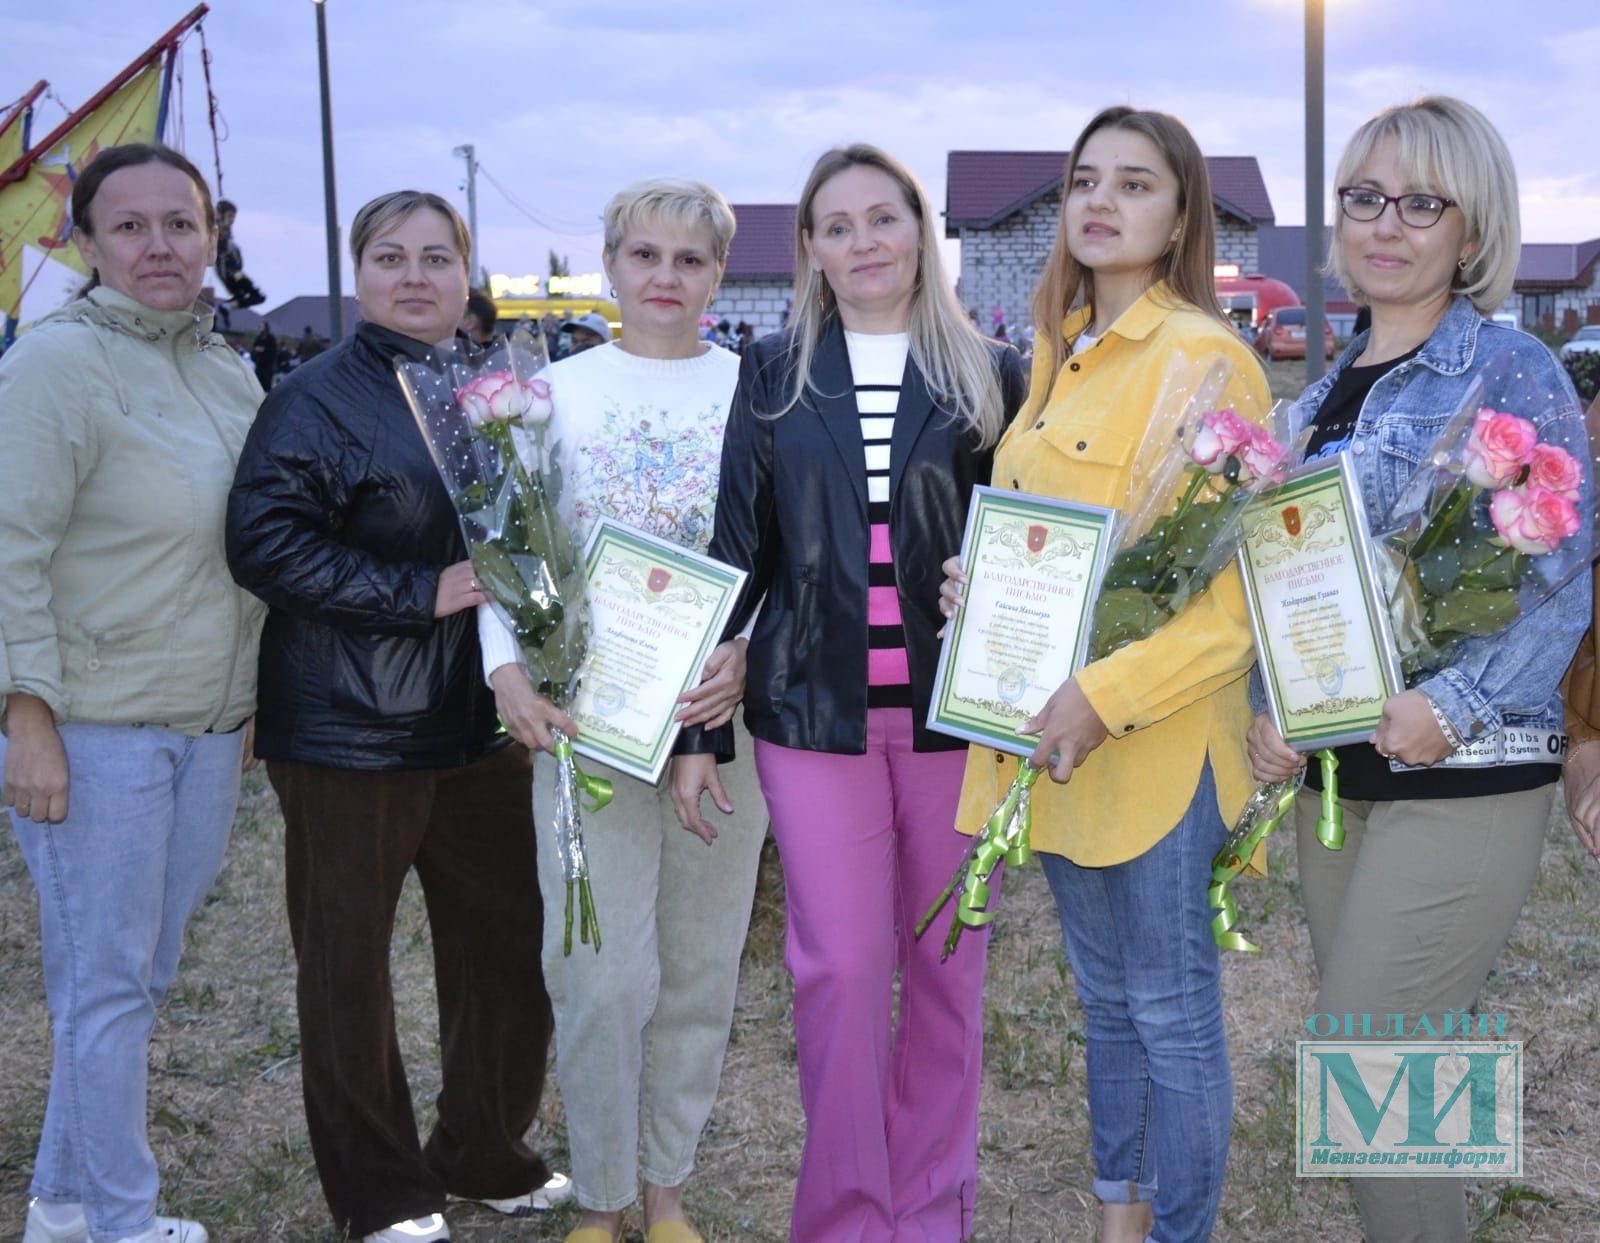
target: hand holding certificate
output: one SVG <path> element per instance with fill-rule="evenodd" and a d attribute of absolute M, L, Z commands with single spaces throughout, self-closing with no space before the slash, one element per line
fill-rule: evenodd
<path fill-rule="evenodd" d="M 681 695 L 700 680 L 707 658 L 717 643 L 747 574 L 687 549 L 612 520 L 601 520 L 594 528 L 586 550 L 592 630 L 588 659 L 570 712 L 581 728 L 574 749 L 650 784 L 658 783 L 682 724 L 678 717 Z"/>
<path fill-rule="evenodd" d="M 976 489 L 961 561 L 968 579 L 963 604 L 946 629 L 928 727 L 1030 758 L 977 838 L 968 857 L 916 930 L 920 936 L 951 895 L 961 894 L 944 953 L 954 950 L 962 927 L 990 922 L 988 880 L 1001 857 L 1017 864 L 1027 859 L 1031 790 L 1045 762 L 1059 782 L 1105 735 L 1087 700 L 1058 699 L 1037 740 L 1017 736 L 1018 724 L 1037 722 L 1044 710 L 1081 665 L 1153 634 L 1205 588 L 1232 556 L 1237 527 L 1248 499 L 1279 477 L 1288 452 L 1280 438 L 1231 410 L 1214 408 L 1232 372 L 1223 359 L 1176 366 L 1150 419 L 1122 517 L 1103 509 L 991 489 Z M 1098 733 L 1081 729 L 1086 717 Z"/>

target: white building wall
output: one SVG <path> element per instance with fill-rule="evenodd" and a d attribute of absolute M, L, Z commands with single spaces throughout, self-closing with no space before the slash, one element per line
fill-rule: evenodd
<path fill-rule="evenodd" d="M 1031 300 L 1057 232 L 1061 203 L 1060 191 L 1053 191 L 991 229 L 961 228 L 961 271 L 958 292 L 962 302 L 977 313 L 980 328 L 986 333 L 992 331 L 997 307 L 1004 323 L 1013 330 L 1031 320 Z M 1256 228 L 1231 218 L 1217 217 L 1217 261 L 1238 263 L 1244 273 L 1258 271 L 1258 242 Z"/>
<path fill-rule="evenodd" d="M 723 281 L 717 297 L 708 308 L 708 313 L 720 319 L 726 318 L 734 327 L 742 320 L 753 325 L 757 339 L 782 327 L 793 300 L 793 284 L 782 282 L 736 279 Z"/>

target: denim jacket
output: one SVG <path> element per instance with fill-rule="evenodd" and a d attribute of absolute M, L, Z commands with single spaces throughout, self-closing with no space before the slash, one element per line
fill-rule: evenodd
<path fill-rule="evenodd" d="M 1474 378 L 1497 353 L 1510 350 L 1522 365 L 1524 379 L 1548 386 L 1558 401 L 1534 421 L 1542 434 L 1562 424 L 1561 439 L 1572 446 L 1584 444 L 1581 408 L 1569 379 L 1548 348 L 1530 335 L 1486 321 L 1466 298 L 1457 296 L 1418 354 L 1377 380 L 1364 402 L 1349 447 L 1360 480 L 1369 527 L 1377 532 L 1441 428 L 1459 406 Z M 1416 686 L 1437 706 L 1464 739 L 1480 738 L 1511 726 L 1560 730 L 1564 719 L 1558 686 L 1589 621 L 1592 578 L 1587 570 L 1498 636 L 1467 640 L 1456 663 Z M 1360 355 L 1368 336 L 1355 337 L 1327 375 L 1308 388 L 1290 407 L 1290 420 L 1296 433 L 1312 421 L 1338 375 Z M 1517 413 L 1514 400 L 1485 390 L 1482 403 Z M 1586 479 L 1580 514 L 1591 515 L 1595 502 L 1592 479 Z"/>

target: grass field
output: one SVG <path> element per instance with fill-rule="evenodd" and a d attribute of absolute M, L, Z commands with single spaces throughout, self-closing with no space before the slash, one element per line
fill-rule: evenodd
<path fill-rule="evenodd" d="M 273 797 L 259 773 L 248 778 L 226 869 L 191 929 L 189 949 L 151 1050 L 151 1130 L 170 1207 L 207 1221 L 217 1242 L 333 1243 L 308 1149 L 301 1107 L 292 959 L 282 910 L 282 828 Z M 1508 1014 L 1508 1036 L 1525 1041 L 1525 1176 L 1517 1184 L 1488 1180 L 1471 1185 L 1476 1243 L 1592 1243 L 1600 1238 L 1600 868 L 1583 856 L 1558 809 L 1546 845 L 1540 881 L 1482 1000 L 1482 1009 Z M 1094 1230 L 1084 1093 L 1082 1019 L 1060 951 L 1055 913 L 1041 874 L 1033 870 L 1008 877 L 990 960 L 977 1236 L 986 1243 L 1091 1240 Z M 1268 878 L 1238 886 L 1244 929 L 1266 952 L 1226 957 L 1225 994 L 1236 1085 L 1235 1133 L 1218 1243 L 1342 1243 L 1360 1238 L 1349 1189 L 1339 1180 L 1297 1180 L 1293 1173 L 1293 1055 L 1314 991 L 1291 842 L 1274 841 Z M 791 990 L 782 966 L 782 880 L 769 843 L 760 879 L 721 1097 L 703 1143 L 688 1202 L 703 1232 L 716 1243 L 776 1243 L 787 1238 L 787 1209 L 802 1136 L 791 1031 Z M 0 832 L 0 1117 L 0 1237 L 16 1237 L 42 1112 L 50 1043 L 38 957 L 36 896 L 9 831 Z M 420 1118 L 427 1126 L 438 1081 L 430 946 L 418 890 L 412 883 L 402 904 L 392 951 L 401 1033 Z M 513 1224 L 477 1207 L 457 1206 L 449 1217 L 460 1240 L 559 1239 L 573 1222 L 571 1211 Z M 549 1094 L 535 1137 L 559 1167 L 566 1153 L 558 1084 Z"/>

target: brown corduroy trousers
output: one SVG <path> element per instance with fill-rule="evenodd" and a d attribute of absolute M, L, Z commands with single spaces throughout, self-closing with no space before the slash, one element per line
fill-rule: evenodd
<path fill-rule="evenodd" d="M 297 990 L 304 1098 L 312 1151 L 337 1228 L 357 1238 L 399 1221 L 442 1211 L 447 1194 L 508 1199 L 543 1185 L 550 1171 L 523 1139 L 539 1106 L 554 1023 L 541 969 L 542 903 L 537 880 L 529 753 L 512 744 L 465 768 L 372 772 L 273 760 L 267 767 L 285 819 L 288 916 L 298 964 Z M 442 1080 L 437 1122 L 424 1145 L 419 1138 L 396 1032 L 389 957 L 396 909 L 406 874 L 414 866 L 422 886 L 431 932 L 438 991 Z"/>

